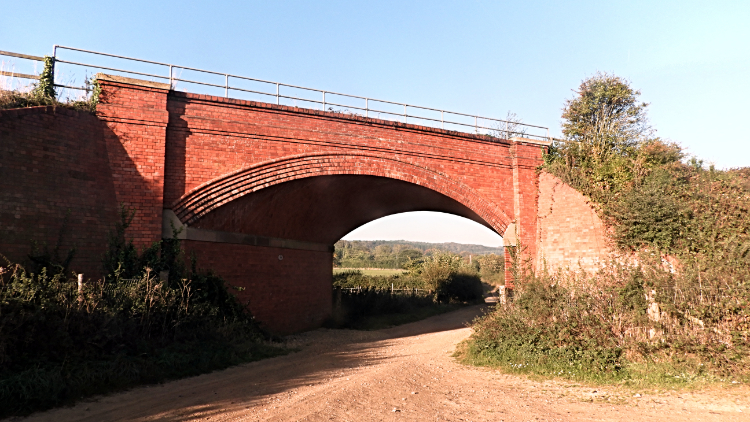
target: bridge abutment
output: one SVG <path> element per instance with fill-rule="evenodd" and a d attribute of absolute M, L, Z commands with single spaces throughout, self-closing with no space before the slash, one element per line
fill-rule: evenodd
<path fill-rule="evenodd" d="M 243 289 L 233 291 L 252 313 L 263 328 L 275 334 L 286 334 L 303 331 L 319 327 L 331 316 L 332 306 L 332 254 L 328 252 L 224 243 L 218 243 L 184 240 L 183 247 L 188 254 L 194 254 L 200 267 L 214 271 L 220 275 L 232 286 Z"/>

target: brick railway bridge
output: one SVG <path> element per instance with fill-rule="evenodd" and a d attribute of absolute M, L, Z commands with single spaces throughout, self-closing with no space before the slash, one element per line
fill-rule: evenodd
<path fill-rule="evenodd" d="M 237 294 L 261 323 L 278 334 L 318 327 L 332 313 L 332 245 L 353 229 L 382 216 L 409 211 L 440 211 L 468 218 L 495 230 L 512 246 L 516 233 L 536 265 L 590 263 L 602 257 L 606 247 L 601 224 L 582 196 L 549 175 L 538 172 L 547 142 L 521 138 L 503 139 L 347 114 L 172 91 L 170 85 L 100 74 L 101 93 L 96 115 L 46 107 L 0 111 L 0 187 L 0 227 L 4 234 L 0 251 L 20 260 L 28 252 L 29 238 L 54 244 L 65 210 L 71 210 L 69 233 L 64 238 L 79 251 L 72 269 L 97 277 L 108 232 L 117 220 L 119 203 L 137 210 L 128 234 L 140 248 L 173 235 L 172 227 L 179 228 L 185 251 L 196 254 L 200 266 L 213 269 L 233 285 L 246 288 Z"/>

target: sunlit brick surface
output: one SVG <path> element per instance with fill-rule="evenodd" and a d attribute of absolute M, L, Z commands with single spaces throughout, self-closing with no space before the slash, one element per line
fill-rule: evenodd
<path fill-rule="evenodd" d="M 16 262 L 26 258 L 32 240 L 54 247 L 67 210 L 71 214 L 59 253 L 77 248 L 71 269 L 99 278 L 108 233 L 115 225 L 119 203 L 137 211 L 127 234 L 141 248 L 161 239 L 163 209 L 172 209 L 182 222 L 196 228 L 307 241 L 330 245 L 349 230 L 379 216 L 413 210 L 443 211 L 467 217 L 503 233 L 509 223 L 516 222 L 523 250 L 536 263 L 593 265 L 606 251 L 603 226 L 581 195 L 537 170 L 542 161 L 542 146 L 524 141 L 499 141 L 487 137 L 358 116 L 176 92 L 158 88 L 101 80 L 102 91 L 96 115 L 46 107 L 0 111 L 0 208 L 1 252 Z M 196 254 L 200 266 L 213 269 L 234 285 L 246 288 L 239 296 L 270 331 L 291 332 L 318 326 L 331 312 L 331 253 L 186 240 L 185 250 Z"/>

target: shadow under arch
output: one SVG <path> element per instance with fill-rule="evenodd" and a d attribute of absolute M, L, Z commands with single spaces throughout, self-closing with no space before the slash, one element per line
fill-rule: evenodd
<path fill-rule="evenodd" d="M 298 190 L 311 189 L 307 201 L 314 201 L 313 191 L 323 185 L 330 189 L 353 192 L 357 190 L 356 184 L 362 192 L 379 184 L 372 179 L 382 179 L 391 185 L 402 185 L 398 188 L 405 192 L 402 196 L 407 199 L 411 195 L 422 198 L 422 203 L 413 208 L 389 209 L 375 215 L 361 216 L 366 220 L 352 222 L 345 233 L 330 233 L 334 241 L 360 225 L 384 216 L 400 212 L 419 210 L 448 212 L 476 221 L 502 234 L 511 221 L 502 209 L 465 184 L 449 177 L 438 171 L 406 161 L 361 153 L 344 153 L 337 151 L 319 153 L 295 155 L 260 163 L 208 182 L 193 189 L 175 202 L 171 207 L 182 223 L 205 225 L 206 218 L 225 206 L 234 203 L 249 195 L 257 197 L 263 191 L 281 184 L 296 185 Z M 236 220 L 240 215 L 226 217 L 213 218 L 213 229 L 231 230 L 237 224 L 228 224 L 227 219 Z M 338 186 L 330 180 L 346 180 L 348 176 L 355 176 L 358 180 L 346 186 Z M 276 195 L 268 194 L 266 200 L 273 202 Z M 435 192 L 434 199 L 426 191 Z M 437 200 L 439 196 L 450 200 Z M 246 212 L 252 207 L 242 207 Z M 367 197 L 358 199 L 367 202 Z M 361 182 L 368 178 L 370 182 Z M 261 201 L 254 201 L 256 206 Z"/>
<path fill-rule="evenodd" d="M 333 244 L 355 228 L 385 216 L 412 211 L 436 211 L 452 214 L 475 221 L 501 234 L 510 222 L 503 210 L 460 181 L 454 180 L 437 171 L 400 160 L 361 154 L 337 152 L 291 156 L 255 165 L 214 180 L 196 188 L 175 202 L 172 209 L 181 222 L 188 225 L 183 246 L 205 268 L 215 269 L 231 285 L 244 288 L 236 294 L 262 325 L 271 332 L 281 334 L 296 332 L 318 327 L 332 314 Z"/>

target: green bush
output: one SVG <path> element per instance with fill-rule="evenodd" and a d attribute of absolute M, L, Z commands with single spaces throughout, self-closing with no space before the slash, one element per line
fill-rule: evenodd
<path fill-rule="evenodd" d="M 530 274 L 518 286 L 514 300 L 498 306 L 495 311 L 476 321 L 473 334 L 467 345 L 467 360 L 477 363 L 502 366 L 509 370 L 584 380 L 642 382 L 652 378 L 661 383 L 678 383 L 701 376 L 717 379 L 750 379 L 750 318 L 746 312 L 750 300 L 750 268 L 728 265 L 700 272 L 690 265 L 678 274 L 664 267 L 659 254 L 640 254 L 637 266 L 610 263 L 594 274 L 563 270 L 553 274 Z"/>
<path fill-rule="evenodd" d="M 334 313 L 332 325 L 340 327 L 361 328 L 381 328 L 397 323 L 409 322 L 451 309 L 447 304 L 473 303 L 483 299 L 483 289 L 480 278 L 474 269 L 467 264 L 460 256 L 448 253 L 439 253 L 425 258 L 423 262 L 413 263 L 405 274 L 389 276 L 368 276 L 357 270 L 342 271 L 333 274 L 334 296 Z M 380 316 L 381 322 L 373 324 Z"/>
<path fill-rule="evenodd" d="M 575 97 L 565 103 L 563 130 L 566 139 L 551 146 L 543 168 L 586 195 L 612 231 L 620 253 L 620 263 L 609 263 L 592 275 L 581 272 L 535 273 L 520 259 L 514 259 L 516 299 L 478 321 L 468 349 L 468 358 L 480 363 L 504 365 L 507 369 L 584 379 L 653 380 L 672 383 L 700 376 L 750 378 L 750 204 L 750 169 L 717 170 L 694 158 L 684 162 L 685 155 L 679 145 L 654 138 L 645 115 L 646 104 L 637 102 L 638 92 L 629 87 L 627 81 L 611 75 L 598 74 L 582 83 Z"/>
<path fill-rule="evenodd" d="M 68 277 L 58 255 L 59 246 L 31 256 L 38 271 L 30 272 L 20 265 L 6 261 L 0 271 L 0 417 L 26 413 L 72 402 L 88 395 L 101 393 L 140 384 L 197 374 L 277 354 L 279 350 L 263 344 L 266 338 L 248 311 L 229 290 L 224 280 L 209 271 L 197 271 L 195 259 L 187 266 L 179 240 L 159 242 L 139 253 L 123 235 L 131 214 L 123 209 L 123 219 L 113 232 L 104 261 L 109 274 L 102 280 L 86 280 L 80 288 L 75 275 Z M 168 277 L 162 278 L 162 271 L 168 271 Z"/>
<path fill-rule="evenodd" d="M 452 300 L 462 302 L 475 302 L 481 300 L 483 295 L 483 290 L 480 277 L 475 268 L 467 263 L 461 256 L 450 253 L 436 253 L 425 258 L 423 263 L 410 271 L 410 275 L 420 278 L 423 282 L 426 289 L 433 291 L 438 302 L 448 302 Z"/>

